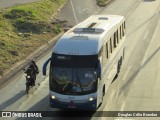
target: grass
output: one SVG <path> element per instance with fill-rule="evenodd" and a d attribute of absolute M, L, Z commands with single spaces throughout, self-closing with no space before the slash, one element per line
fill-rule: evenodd
<path fill-rule="evenodd" d="M 97 1 L 97 5 L 101 7 L 105 7 L 109 1 L 112 1 L 110 0 L 95 0 Z"/>
<path fill-rule="evenodd" d="M 0 10 L 0 75 L 3 76 L 6 70 L 10 68 L 12 66 L 17 62 L 25 58 L 36 49 L 45 43 L 46 43 L 54 36 L 61 32 L 62 30 L 59 24 L 51 24 L 51 16 L 56 13 L 60 6 L 64 4 L 68 0 L 41 0 L 43 1 L 17 6 L 16 6 L 2 10 Z"/>

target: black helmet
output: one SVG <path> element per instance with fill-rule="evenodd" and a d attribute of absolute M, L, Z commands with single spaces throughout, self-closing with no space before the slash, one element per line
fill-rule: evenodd
<path fill-rule="evenodd" d="M 35 63 L 35 60 L 33 58 L 32 63 Z"/>

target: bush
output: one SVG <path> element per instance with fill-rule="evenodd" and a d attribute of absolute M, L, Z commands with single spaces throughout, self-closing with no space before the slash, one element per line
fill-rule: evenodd
<path fill-rule="evenodd" d="M 97 5 L 99 5 L 101 7 L 105 7 L 107 4 L 108 0 L 97 0 Z"/>
<path fill-rule="evenodd" d="M 24 20 L 26 21 L 21 20 L 17 20 L 14 24 L 14 25 L 17 30 L 17 31 L 25 33 L 31 33 L 29 32 L 34 33 L 44 33 L 42 32 L 47 31 L 51 29 L 51 26 L 47 23 L 43 21 L 37 21 L 39 22 L 33 21 L 28 21 Z"/>
<path fill-rule="evenodd" d="M 59 25 L 55 25 L 54 29 L 54 33 L 58 34 L 59 33 L 62 31 L 61 28 L 61 26 Z"/>
<path fill-rule="evenodd" d="M 7 19 L 11 19 L 12 21 L 13 26 L 15 27 L 16 31 L 26 33 L 40 33 L 48 31 L 51 31 L 51 25 L 44 21 L 42 21 L 38 20 L 34 12 L 26 9 L 14 9 L 12 10 L 8 13 L 4 15 Z"/>
<path fill-rule="evenodd" d="M 16 19 L 29 20 L 35 20 L 36 18 L 36 17 L 33 12 L 33 11 L 21 9 L 12 9 L 10 12 L 4 15 L 6 18 L 16 20 Z"/>

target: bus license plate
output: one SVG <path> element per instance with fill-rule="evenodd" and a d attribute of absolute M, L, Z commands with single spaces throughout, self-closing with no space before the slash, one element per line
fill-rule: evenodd
<path fill-rule="evenodd" d="M 73 109 L 77 107 L 73 105 L 69 105 L 68 108 L 72 108 Z"/>

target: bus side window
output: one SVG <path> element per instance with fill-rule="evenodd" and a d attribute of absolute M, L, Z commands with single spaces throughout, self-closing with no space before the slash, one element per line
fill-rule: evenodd
<path fill-rule="evenodd" d="M 126 29 L 125 25 L 125 21 L 124 24 L 124 35 L 125 33 L 125 29 Z"/>
<path fill-rule="evenodd" d="M 116 36 L 117 38 L 116 33 L 116 31 L 114 34 L 114 47 L 115 49 L 117 45 Z"/>
<path fill-rule="evenodd" d="M 110 41 L 108 40 L 107 44 L 108 42 L 108 58 L 109 58 L 111 54 Z"/>
<path fill-rule="evenodd" d="M 119 42 L 119 35 L 118 30 L 116 31 L 117 37 L 117 45 Z"/>
<path fill-rule="evenodd" d="M 107 60 L 109 57 L 109 53 L 108 42 L 106 44 L 106 48 Z"/>
<path fill-rule="evenodd" d="M 122 33 L 124 37 L 125 31 L 125 21 L 122 25 Z"/>
<path fill-rule="evenodd" d="M 114 43 L 115 45 L 114 40 L 114 36 L 113 34 L 111 38 L 112 44 L 112 53 L 114 50 Z"/>
<path fill-rule="evenodd" d="M 122 39 L 122 26 L 120 26 L 120 39 Z"/>
<path fill-rule="evenodd" d="M 103 58 L 104 60 L 103 55 L 103 47 L 102 47 L 99 52 L 98 57 L 101 58 L 101 67 L 102 71 L 104 66 L 103 65 Z"/>
<path fill-rule="evenodd" d="M 112 54 L 112 38 L 110 38 L 110 51 Z"/>

